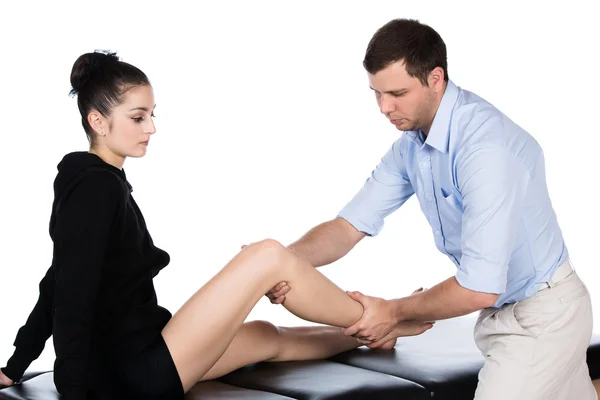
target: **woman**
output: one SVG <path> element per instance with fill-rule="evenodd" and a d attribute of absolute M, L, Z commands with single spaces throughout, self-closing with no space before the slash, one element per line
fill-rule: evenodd
<path fill-rule="evenodd" d="M 54 244 L 52 265 L 40 284 L 40 297 L 25 325 L 20 329 L 15 342 L 15 353 L 0 374 L 0 385 L 8 386 L 19 380 L 30 363 L 39 356 L 48 337 L 53 334 L 56 357 L 54 372 L 56 387 L 64 399 L 111 398 L 178 399 L 199 381 L 216 378 L 245 365 L 260 361 L 304 360 L 325 358 L 358 346 L 357 339 L 344 336 L 340 327 L 349 327 L 361 317 L 363 307 L 311 266 L 274 240 L 267 240 L 245 247 L 222 270 L 191 297 L 174 316 L 158 305 L 152 279 L 169 261 L 169 255 L 153 244 L 122 167 L 127 157 L 143 157 L 155 129 L 152 118 L 155 105 L 152 87 L 146 75 L 137 68 L 118 59 L 115 54 L 94 52 L 81 55 L 74 64 L 71 75 L 72 94 L 77 94 L 83 126 L 90 142 L 90 151 L 67 154 L 58 166 L 50 232 Z M 281 328 L 259 321 L 243 323 L 253 306 L 270 288 L 283 280 L 293 287 L 284 304 L 289 311 L 304 319 L 333 326 Z M 421 334 L 432 325 L 414 322 L 399 326 L 395 336 Z M 393 348 L 395 338 L 383 346 Z"/>

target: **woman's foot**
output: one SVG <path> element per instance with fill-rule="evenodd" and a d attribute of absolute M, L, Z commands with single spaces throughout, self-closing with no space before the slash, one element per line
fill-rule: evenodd
<path fill-rule="evenodd" d="M 397 337 L 408 336 L 414 336 L 419 335 L 430 329 L 433 326 L 434 322 L 405 321 L 398 324 L 394 331 L 387 336 L 394 337 L 380 345 L 376 342 L 371 344 L 367 344 L 367 347 L 372 348 L 392 349 L 396 345 Z"/>
<path fill-rule="evenodd" d="M 432 328 L 435 322 L 406 321 L 403 321 L 397 325 L 394 331 L 396 337 L 407 336 L 414 336 L 419 335 Z"/>

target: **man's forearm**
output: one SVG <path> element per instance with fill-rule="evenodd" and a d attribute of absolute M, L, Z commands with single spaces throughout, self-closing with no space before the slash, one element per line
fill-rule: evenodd
<path fill-rule="evenodd" d="M 295 242 L 289 245 L 288 248 L 300 256 L 304 258 L 313 266 L 318 267 L 329 264 L 336 261 L 346 255 L 366 234 L 358 231 L 346 221 L 340 218 L 336 218 L 316 226 Z"/>
<path fill-rule="evenodd" d="M 476 292 L 462 287 L 454 277 L 446 280 L 426 291 L 403 298 L 391 300 L 394 312 L 399 322 L 406 320 L 429 321 L 433 321 L 465 315 L 484 308 L 491 307 L 496 301 L 499 295 L 493 294 Z"/>

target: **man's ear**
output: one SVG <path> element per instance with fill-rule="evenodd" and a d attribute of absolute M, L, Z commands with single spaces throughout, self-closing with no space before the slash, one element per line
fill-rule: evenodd
<path fill-rule="evenodd" d="M 429 87 L 433 87 L 436 92 L 442 91 L 444 87 L 444 78 L 445 76 L 443 68 L 439 67 L 436 67 L 429 73 L 428 80 Z"/>

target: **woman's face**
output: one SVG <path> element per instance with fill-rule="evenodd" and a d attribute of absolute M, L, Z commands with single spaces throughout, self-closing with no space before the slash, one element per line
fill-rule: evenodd
<path fill-rule="evenodd" d="M 109 130 L 105 137 L 105 144 L 115 155 L 123 157 L 141 157 L 145 155 L 150 138 L 156 131 L 153 119 L 153 111 L 155 107 L 153 91 L 151 85 L 145 85 L 132 88 L 125 93 L 125 98 L 123 103 L 113 109 L 111 116 L 108 119 Z"/>
<path fill-rule="evenodd" d="M 124 102 L 112 109 L 112 113 L 107 117 L 100 117 L 101 125 L 94 127 L 97 133 L 95 151 L 111 160 L 118 159 L 123 160 L 127 157 L 143 157 L 146 153 L 150 138 L 156 131 L 153 119 L 153 111 L 155 107 L 153 89 L 149 84 L 129 89 L 124 95 Z"/>

